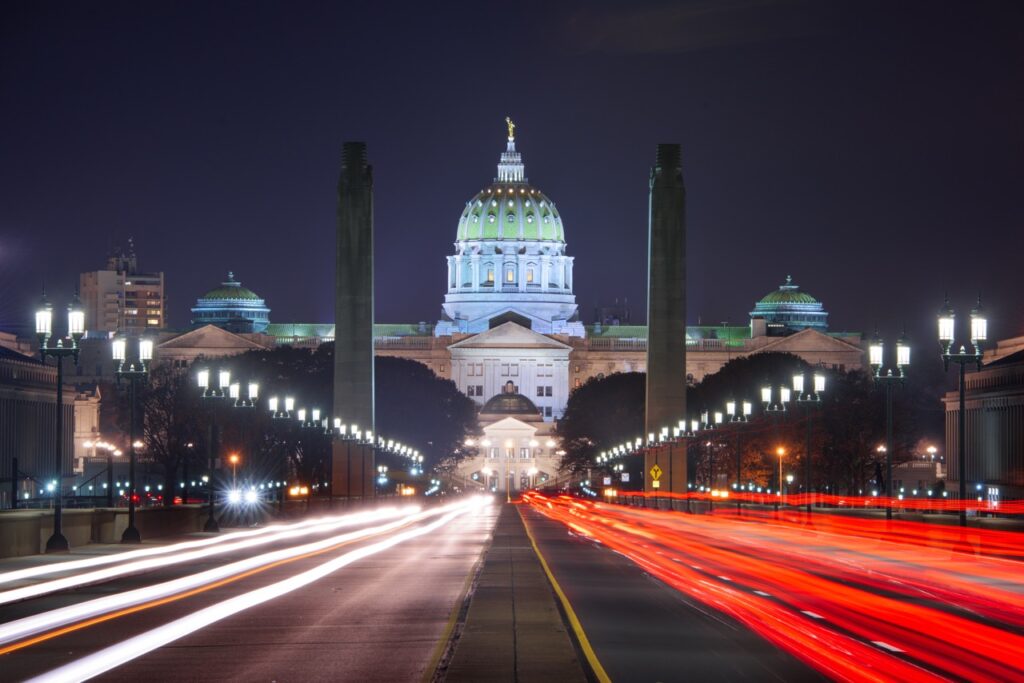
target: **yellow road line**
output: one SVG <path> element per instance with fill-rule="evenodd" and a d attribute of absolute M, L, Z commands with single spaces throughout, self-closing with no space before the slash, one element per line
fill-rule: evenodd
<path fill-rule="evenodd" d="M 519 512 L 529 539 L 545 573 L 561 603 L 582 650 L 594 674 L 600 683 L 612 683 L 610 678 L 601 664 L 587 637 L 583 628 L 568 599 L 550 569 L 538 546 L 527 522 L 521 511 Z"/>
<path fill-rule="evenodd" d="M 426 668 L 422 679 L 423 683 L 433 680 L 442 657 L 445 653 L 459 616 L 462 611 L 468 592 L 483 562 L 486 552 L 482 551 L 470 571 L 466 579 L 459 595 L 455 602 L 443 633 Z"/>
<path fill-rule="evenodd" d="M 312 557 L 386 533 L 381 531 L 361 538 L 342 542 L 332 546 L 300 555 L 276 561 L 187 591 L 126 608 L 52 630 L 0 648 L 0 656 L 82 629 L 120 617 L 187 598 L 240 580 L 285 564 Z M 398 528 L 411 525 L 412 521 Z"/>

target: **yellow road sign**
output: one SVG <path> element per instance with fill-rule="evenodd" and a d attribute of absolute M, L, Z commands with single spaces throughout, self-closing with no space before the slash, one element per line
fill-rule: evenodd
<path fill-rule="evenodd" d="M 655 481 L 659 480 L 663 472 L 659 465 L 656 462 L 650 470 L 650 474 L 653 480 Z"/>

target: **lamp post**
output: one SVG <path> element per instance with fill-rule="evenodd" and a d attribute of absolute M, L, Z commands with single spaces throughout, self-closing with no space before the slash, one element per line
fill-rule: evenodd
<path fill-rule="evenodd" d="M 785 447 L 779 446 L 776 450 L 776 454 L 778 458 L 778 476 L 777 480 L 779 489 L 776 496 L 775 507 L 776 513 L 779 509 L 779 499 L 781 498 L 782 480 L 782 462 L 786 452 Z"/>
<path fill-rule="evenodd" d="M 784 418 L 788 410 L 788 405 L 791 401 L 791 392 L 789 388 L 785 386 L 780 387 L 779 392 L 779 403 L 773 403 L 773 388 L 769 384 L 761 388 L 761 399 L 764 406 L 764 413 L 772 417 Z M 779 465 L 779 476 L 777 482 L 777 487 L 775 503 L 775 510 L 778 511 L 779 507 L 779 498 L 781 495 L 782 484 L 781 473 L 781 459 L 785 453 L 785 449 L 780 446 L 776 452 L 780 460 Z"/>
<path fill-rule="evenodd" d="M 141 543 L 141 537 L 135 523 L 136 519 L 135 491 L 137 486 L 135 469 L 136 459 L 136 439 L 135 435 L 136 417 L 137 383 L 146 379 L 149 369 L 147 364 L 152 360 L 153 344 L 152 340 L 142 338 L 137 341 L 136 357 L 133 361 L 127 358 L 128 339 L 117 338 L 112 341 L 112 355 L 118 382 L 125 378 L 128 382 L 129 422 L 129 472 L 128 495 L 128 525 L 122 534 L 121 543 Z"/>
<path fill-rule="evenodd" d="M 267 404 L 274 424 L 288 424 L 291 419 L 291 414 L 294 409 L 295 398 L 286 396 L 283 402 L 283 406 L 278 396 L 273 396 L 268 399 Z M 288 476 L 287 457 L 286 453 L 281 466 L 282 474 L 281 478 L 282 484 L 278 501 L 279 509 L 280 514 L 284 512 Z M 344 428 L 341 433 L 344 435 Z"/>
<path fill-rule="evenodd" d="M 742 438 L 741 427 L 748 424 L 752 411 L 752 404 L 748 401 L 743 401 L 741 405 L 742 412 L 737 413 L 737 405 L 735 400 L 731 400 L 726 403 L 726 414 L 729 422 L 736 426 L 736 479 L 735 490 L 737 495 L 736 502 L 737 513 L 741 513 L 741 501 L 739 495 L 742 489 Z"/>
<path fill-rule="evenodd" d="M 885 344 L 877 332 L 869 346 L 869 362 L 875 382 L 884 385 L 886 390 L 886 477 L 885 488 L 887 521 L 892 519 L 893 476 L 892 471 L 893 449 L 893 399 L 896 386 L 904 382 L 910 362 L 910 348 L 904 336 L 897 341 L 896 368 L 884 369 L 885 358 Z"/>
<path fill-rule="evenodd" d="M 983 357 L 981 345 L 987 340 L 987 320 L 983 313 L 980 295 L 977 304 L 970 314 L 970 334 L 972 350 L 968 352 L 964 345 L 960 346 L 959 351 L 954 351 L 955 314 L 947 299 L 938 316 L 938 329 L 944 367 L 948 371 L 950 361 L 959 364 L 958 452 L 957 460 L 959 481 L 960 515 L 960 525 L 965 526 L 967 521 L 966 508 L 967 495 L 966 490 L 966 438 L 965 381 L 966 365 L 974 363 L 981 370 Z"/>
<path fill-rule="evenodd" d="M 39 353 L 44 364 L 47 356 L 55 358 L 57 370 L 54 465 L 55 473 L 53 531 L 46 544 L 46 552 L 68 552 L 69 544 L 62 532 L 63 459 L 63 361 L 65 357 L 71 357 L 77 366 L 79 355 L 79 343 L 85 334 L 84 313 L 77 293 L 68 306 L 68 338 L 58 338 L 51 345 L 53 309 L 51 305 L 44 294 L 35 315 L 36 333 L 39 340 Z"/>
<path fill-rule="evenodd" d="M 216 518 L 215 477 L 219 447 L 219 435 L 217 425 L 217 409 L 222 400 L 228 396 L 230 389 L 230 372 L 226 370 L 219 371 L 217 377 L 219 384 L 215 387 L 211 385 L 210 370 L 202 369 L 197 374 L 197 385 L 202 391 L 202 398 L 210 407 L 211 419 L 208 442 L 208 467 L 210 471 L 210 479 L 208 491 L 208 517 L 204 525 L 204 531 L 216 533 L 220 531 L 219 523 Z"/>
<path fill-rule="evenodd" d="M 822 405 L 822 399 L 821 394 L 825 391 L 826 379 L 824 374 L 818 373 L 813 374 L 813 391 L 805 391 L 805 378 L 803 372 L 794 374 L 793 379 L 793 391 L 796 395 L 796 403 L 804 410 L 806 422 L 805 463 L 805 488 L 807 495 L 806 512 L 811 515 L 813 503 L 811 487 L 812 487 L 811 437 L 813 411 L 820 409 Z"/>

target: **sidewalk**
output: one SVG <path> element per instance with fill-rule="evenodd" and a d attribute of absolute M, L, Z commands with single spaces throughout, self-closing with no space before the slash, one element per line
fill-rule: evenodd
<path fill-rule="evenodd" d="M 469 681 L 533 681 L 548 680 L 570 683 L 587 680 L 558 608 L 554 592 L 534 551 L 516 505 L 505 504 L 495 526 L 492 544 L 488 551 L 470 603 L 465 625 L 445 674 L 441 679 L 450 683 Z"/>

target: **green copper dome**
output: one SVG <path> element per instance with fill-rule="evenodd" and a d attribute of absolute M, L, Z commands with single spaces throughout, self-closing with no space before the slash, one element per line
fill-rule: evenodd
<path fill-rule="evenodd" d="M 241 286 L 240 282 L 236 281 L 233 276 L 233 273 L 229 272 L 227 281 L 222 283 L 220 287 L 210 290 L 199 299 L 204 300 L 258 300 L 262 301 L 262 298 L 252 291 Z"/>
<path fill-rule="evenodd" d="M 497 182 L 480 192 L 469 201 L 459 220 L 457 240 L 520 240 L 565 242 L 561 218 L 552 201 L 540 191 L 523 182 Z"/>
<path fill-rule="evenodd" d="M 755 304 L 755 308 L 750 317 L 766 320 L 769 335 L 781 331 L 792 332 L 808 328 L 812 328 L 824 332 L 827 328 L 827 313 L 823 308 L 823 304 L 811 295 L 800 291 L 798 286 L 792 282 L 792 276 L 787 276 L 785 282 L 778 289 L 767 294 Z"/>

